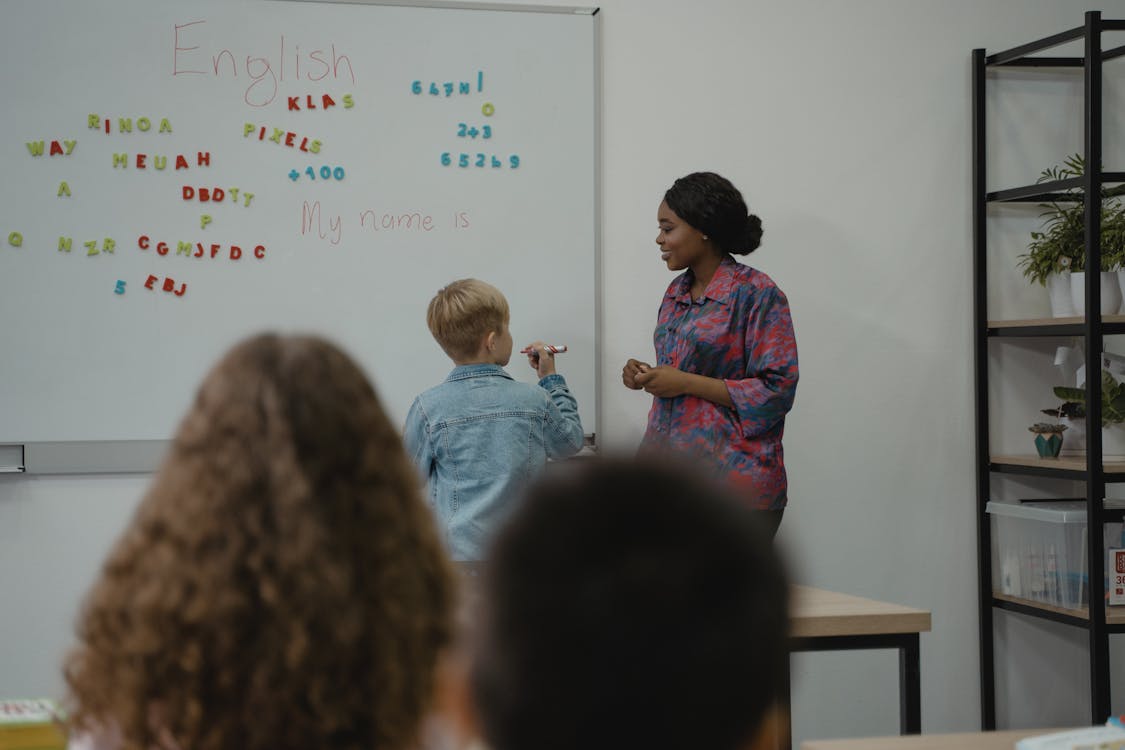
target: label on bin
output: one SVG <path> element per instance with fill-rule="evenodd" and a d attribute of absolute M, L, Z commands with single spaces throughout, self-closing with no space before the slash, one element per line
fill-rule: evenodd
<path fill-rule="evenodd" d="M 1110 558 L 1109 573 L 1109 594 L 1108 605 L 1125 605 L 1125 549 L 1109 549 Z"/>

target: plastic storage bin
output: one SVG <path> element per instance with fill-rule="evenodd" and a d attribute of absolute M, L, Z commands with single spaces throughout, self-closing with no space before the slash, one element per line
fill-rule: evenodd
<path fill-rule="evenodd" d="M 993 540 L 992 574 L 993 592 L 1069 609 L 1085 608 L 1088 602 L 1087 539 L 1087 515 L 1084 501 L 1055 501 L 1017 502 L 989 501 L 985 511 L 990 515 Z M 1122 522 L 1105 523 L 1104 534 L 1105 548 L 1121 546 Z M 1106 507 L 1122 507 L 1122 501 L 1110 499 Z"/>

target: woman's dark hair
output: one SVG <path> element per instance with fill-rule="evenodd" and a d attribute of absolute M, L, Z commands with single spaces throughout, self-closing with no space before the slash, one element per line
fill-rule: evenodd
<path fill-rule="evenodd" d="M 762 223 L 760 217 L 748 213 L 748 208 L 741 194 L 729 180 L 713 172 L 696 172 L 677 179 L 665 194 L 664 199 L 670 209 L 681 219 L 708 236 L 722 252 L 743 255 L 749 254 L 760 246 L 762 234 Z"/>
<path fill-rule="evenodd" d="M 482 615 L 471 681 L 485 740 L 493 750 L 617 750 L 621 748 L 735 750 L 754 738 L 783 687 L 787 666 L 788 588 L 782 562 L 756 516 L 710 480 L 662 460 L 590 459 L 550 470 L 529 488 L 514 514 L 495 539 L 485 568 Z"/>

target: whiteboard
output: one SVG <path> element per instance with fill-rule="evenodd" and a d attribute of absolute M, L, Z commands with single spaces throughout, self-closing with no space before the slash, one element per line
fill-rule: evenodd
<path fill-rule="evenodd" d="M 0 443 L 167 440 L 206 372 L 231 344 L 259 330 L 320 333 L 340 343 L 366 368 L 393 420 L 401 424 L 416 393 L 444 379 L 452 366 L 425 327 L 425 309 L 437 288 L 468 275 L 493 283 L 508 297 L 516 346 L 538 338 L 570 347 L 557 361 L 577 398 L 585 432 L 596 430 L 598 207 L 596 9 L 503 9 L 291 2 L 170 2 L 166 0 L 10 0 L 3 5 L 0 43 L 9 62 L 0 72 L 0 344 Z M 519 380 L 535 383 L 535 373 L 518 354 L 508 369 Z"/>

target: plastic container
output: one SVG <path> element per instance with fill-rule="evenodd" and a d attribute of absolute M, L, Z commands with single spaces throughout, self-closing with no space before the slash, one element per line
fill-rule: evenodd
<path fill-rule="evenodd" d="M 992 575 L 994 593 L 1002 594 L 1068 609 L 1085 608 L 1088 602 L 1087 543 L 1087 515 L 1084 501 L 1061 500 L 1056 501 L 1012 502 L 989 501 L 985 511 L 990 515 L 993 540 Z M 1104 525 L 1104 549 L 1121 546 L 1122 522 L 1111 522 Z M 1123 501 L 1110 499 L 1106 503 L 1106 508 L 1123 507 Z M 1108 560 L 1104 553 L 1101 560 Z"/>

